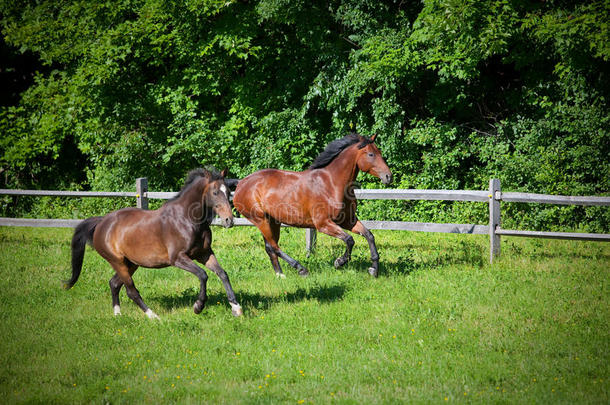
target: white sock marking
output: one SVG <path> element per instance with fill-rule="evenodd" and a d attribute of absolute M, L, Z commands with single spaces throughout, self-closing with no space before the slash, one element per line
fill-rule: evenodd
<path fill-rule="evenodd" d="M 116 305 L 112 308 L 114 308 L 114 313 L 115 317 L 117 315 L 121 315 L 121 310 L 119 305 Z"/>
<path fill-rule="evenodd" d="M 232 308 L 232 312 L 234 316 L 239 316 L 243 315 L 243 311 L 241 306 L 239 304 L 235 304 L 231 303 L 230 304 Z"/>

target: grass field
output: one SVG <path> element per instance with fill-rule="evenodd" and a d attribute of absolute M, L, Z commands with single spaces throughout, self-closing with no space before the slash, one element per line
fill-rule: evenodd
<path fill-rule="evenodd" d="M 228 273 L 246 315 L 234 319 L 218 278 L 210 271 L 208 307 L 198 316 L 191 309 L 199 288 L 196 277 L 175 268 L 155 270 L 139 269 L 134 278 L 145 301 L 163 319 L 151 322 L 121 291 L 123 316 L 113 316 L 108 283 L 113 270 L 89 247 L 81 279 L 71 291 L 63 291 L 60 281 L 69 275 L 71 229 L 0 228 L 0 394 L 3 403 L 335 403 L 433 403 L 458 402 L 487 403 L 609 403 L 610 386 L 610 244 L 599 243 L 503 238 L 501 260 L 489 266 L 487 240 L 484 236 L 375 231 L 381 257 L 380 278 L 368 276 L 368 245 L 357 236 L 352 262 L 344 270 L 334 270 L 332 260 L 343 251 L 342 243 L 320 235 L 316 255 L 304 257 L 304 230 L 283 230 L 281 246 L 310 269 L 310 277 L 302 278 L 284 263 L 287 279 L 276 280 L 257 230 L 250 228 L 214 229 L 216 255 Z"/>

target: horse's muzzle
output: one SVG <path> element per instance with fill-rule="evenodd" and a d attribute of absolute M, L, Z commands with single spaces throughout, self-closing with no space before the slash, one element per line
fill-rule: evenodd
<path fill-rule="evenodd" d="M 232 217 L 222 218 L 221 221 L 222 225 L 226 228 L 231 228 L 234 224 L 234 220 Z"/>
<path fill-rule="evenodd" d="M 391 172 L 387 172 L 389 173 L 382 174 L 380 177 L 381 180 L 384 185 L 386 185 L 390 184 L 392 180 L 392 176 Z"/>

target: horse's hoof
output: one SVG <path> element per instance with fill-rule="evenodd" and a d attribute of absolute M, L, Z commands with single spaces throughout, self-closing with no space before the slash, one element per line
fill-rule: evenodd
<path fill-rule="evenodd" d="M 146 316 L 147 315 L 149 319 L 159 320 L 160 319 L 159 316 L 150 309 L 149 308 L 146 312 Z"/>
<path fill-rule="evenodd" d="M 195 314 L 199 314 L 203 310 L 204 306 L 205 305 L 203 301 L 197 300 L 194 305 L 193 308 Z"/>
<path fill-rule="evenodd" d="M 113 308 L 114 314 L 116 316 L 121 315 L 121 310 L 119 305 L 115 305 Z"/>
<path fill-rule="evenodd" d="M 309 271 L 305 268 L 302 268 L 302 269 L 298 271 L 298 274 L 302 277 L 307 277 L 309 275 Z"/>
<path fill-rule="evenodd" d="M 378 269 L 377 269 L 373 267 L 369 267 L 368 269 L 368 273 L 372 276 L 374 277 L 378 277 Z"/>
<path fill-rule="evenodd" d="M 283 273 L 276 273 L 276 277 L 279 279 L 285 279 L 286 277 L 287 276 Z"/>
<path fill-rule="evenodd" d="M 339 268 L 343 266 L 348 260 L 343 257 L 338 257 L 334 262 L 334 267 L 338 269 Z"/>
<path fill-rule="evenodd" d="M 236 317 L 244 316 L 243 315 L 243 311 L 240 305 L 238 304 L 231 304 L 230 302 L 232 309 L 232 314 Z"/>

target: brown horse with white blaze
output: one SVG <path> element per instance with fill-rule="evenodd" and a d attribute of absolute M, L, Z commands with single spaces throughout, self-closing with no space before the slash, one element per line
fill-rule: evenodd
<path fill-rule="evenodd" d="M 282 223 L 296 227 L 314 228 L 323 233 L 343 240 L 346 244 L 345 253 L 334 261 L 335 267 L 340 267 L 350 260 L 354 239 L 343 230 L 347 230 L 363 236 L 369 242 L 372 264 L 368 271 L 373 277 L 378 275 L 379 257 L 373 235 L 356 217 L 356 199 L 354 193 L 354 183 L 360 171 L 369 173 L 381 179 L 384 184 L 389 184 L 392 176 L 390 170 L 374 142 L 377 135 L 367 138 L 354 133 L 330 143 L 306 171 L 298 172 L 270 169 L 260 170 L 239 181 L 237 185 L 233 201 L 235 208 L 259 228 L 264 238 L 265 247 L 277 276 L 284 277 L 278 259 L 280 257 L 285 260 L 303 276 L 308 274 L 307 269 L 280 249 L 278 243 L 280 236 L 280 227 Z"/>
<path fill-rule="evenodd" d="M 132 276 L 138 267 L 159 268 L 174 266 L 195 274 L 200 279 L 200 293 L 194 305 L 194 311 L 197 315 L 204 308 L 207 297 L 206 286 L 208 277 L 206 272 L 193 261 L 197 260 L 218 275 L 224 285 L 234 316 L 242 316 L 242 310 L 236 299 L 227 274 L 219 264 L 211 248 L 212 238 L 210 224 L 216 213 L 221 219 L 221 223 L 227 228 L 233 226 L 233 215 L 228 199 L 228 189 L 224 181 L 226 170 L 220 173 L 197 168 L 189 173 L 185 184 L 177 196 L 167 202 L 160 209 L 151 211 L 134 208 L 126 208 L 110 213 L 103 217 L 93 217 L 85 220 L 76 227 L 72 241 L 72 278 L 64 284 L 67 289 L 71 288 L 78 280 L 82 267 L 86 243 L 90 243 L 97 252 L 112 266 L 116 273 L 109 281 L 115 316 L 120 314 L 119 291 L 124 284 L 128 298 L 133 300 L 149 317 L 154 319 L 159 318 L 143 301 L 134 283 Z"/>

